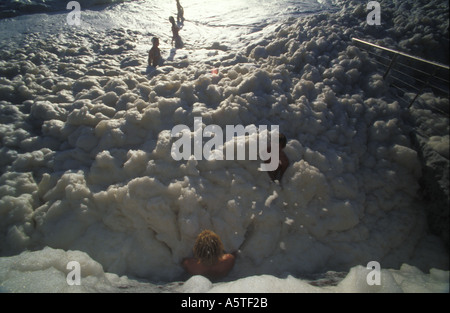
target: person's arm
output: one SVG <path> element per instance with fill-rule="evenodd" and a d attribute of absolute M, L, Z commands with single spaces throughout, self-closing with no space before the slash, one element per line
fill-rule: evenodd
<path fill-rule="evenodd" d="M 227 274 L 231 271 L 235 264 L 236 258 L 236 257 L 235 253 L 231 254 L 225 254 L 222 260 L 223 260 L 221 271 L 221 275 L 224 276 L 229 275 Z"/>
<path fill-rule="evenodd" d="M 271 180 L 274 181 L 277 179 L 278 175 L 278 170 L 273 171 L 269 172 L 268 173 L 268 174 Z"/>
<path fill-rule="evenodd" d="M 289 160 L 284 152 L 285 151 L 280 151 L 280 164 L 278 176 L 279 181 L 281 182 L 281 180 L 290 163 L 289 164 Z"/>
<path fill-rule="evenodd" d="M 189 258 L 183 258 L 182 262 L 181 260 L 181 264 L 183 268 L 183 269 L 187 271 L 188 269 Z"/>
<path fill-rule="evenodd" d="M 188 273 L 192 275 L 196 275 L 199 274 L 199 268 L 198 260 L 194 258 L 184 258 L 181 263 L 182 266 L 184 270 Z"/>

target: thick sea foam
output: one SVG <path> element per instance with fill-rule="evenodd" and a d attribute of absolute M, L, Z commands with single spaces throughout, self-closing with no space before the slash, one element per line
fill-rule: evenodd
<path fill-rule="evenodd" d="M 366 1 L 307 2 L 303 11 L 301 1 L 269 1 L 258 7 L 247 5 L 238 10 L 230 6 L 207 6 L 206 1 L 183 1 L 186 20 L 180 33 L 186 48 L 173 50 L 168 15 L 177 13 L 174 5 L 135 1 L 97 10 L 82 9 L 82 26 L 67 26 L 67 13 L 37 14 L 0 20 L 0 175 L 0 287 L 5 291 L 142 291 L 259 292 L 428 291 L 449 291 L 448 250 L 442 240 L 430 232 L 426 215 L 427 199 L 421 196 L 422 165 L 410 139 L 412 114 L 447 135 L 431 136 L 430 147 L 448 160 L 449 118 L 432 118 L 431 110 L 412 108 L 409 112 L 384 80 L 370 56 L 353 45 L 350 38 L 356 37 L 448 64 L 448 1 L 393 1 L 382 5 L 382 26 L 368 26 Z M 278 125 L 288 139 L 285 151 L 291 163 L 280 184 L 272 183 L 266 172 L 257 171 L 261 161 L 176 161 L 171 157 L 172 127 L 182 124 L 193 130 L 194 117 L 201 117 L 204 125 Z M 225 282 L 212 283 L 201 277 L 188 278 L 179 264 L 184 257 L 190 256 L 197 233 L 208 228 L 219 234 L 228 252 L 238 251 L 236 265 Z M 145 67 L 152 36 L 160 36 L 164 65 L 154 70 Z M 368 286 L 366 264 L 376 260 L 381 266 L 382 286 Z M 69 286 L 66 281 L 69 261 L 81 263 L 82 286 Z M 333 286 L 319 286 L 306 279 L 313 274 L 340 272 Z M 448 100 L 426 92 L 416 100 L 448 111 Z M 266 12 L 285 12 L 284 18 Z M 181 286 L 168 282 L 187 281 Z M 165 283 L 159 286 L 141 281 Z"/>

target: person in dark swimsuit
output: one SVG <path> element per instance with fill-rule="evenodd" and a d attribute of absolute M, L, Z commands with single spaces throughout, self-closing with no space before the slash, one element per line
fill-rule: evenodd
<path fill-rule="evenodd" d="M 148 65 L 151 66 L 155 67 L 160 64 L 159 63 L 161 59 L 161 53 L 159 47 L 159 39 L 156 37 L 155 36 L 152 40 L 153 46 L 149 52 L 148 59 Z"/>
<path fill-rule="evenodd" d="M 177 22 L 182 24 L 184 21 L 184 10 L 179 1 L 180 0 L 176 0 L 177 6 Z"/>
<path fill-rule="evenodd" d="M 175 20 L 172 16 L 169 19 L 172 25 L 172 35 L 173 33 L 172 40 L 172 46 L 175 41 L 175 48 L 177 48 L 178 49 L 183 47 L 183 43 L 179 34 L 179 27 L 176 25 Z"/>
<path fill-rule="evenodd" d="M 290 163 L 288 158 L 283 150 L 286 146 L 287 142 L 287 139 L 285 135 L 280 133 L 279 136 L 279 164 L 276 170 L 274 171 L 268 172 L 268 174 L 272 181 L 277 181 L 281 183 L 281 180 Z M 269 159 L 266 163 L 270 163 Z M 270 146 L 269 149 L 270 151 Z"/>

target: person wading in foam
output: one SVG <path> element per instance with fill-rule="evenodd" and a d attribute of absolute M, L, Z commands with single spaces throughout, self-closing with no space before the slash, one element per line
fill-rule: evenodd
<path fill-rule="evenodd" d="M 179 34 L 179 28 L 176 24 L 174 19 L 172 16 L 168 18 L 172 25 L 172 35 L 173 33 L 172 40 L 172 46 L 175 41 L 175 48 L 177 48 L 178 49 L 183 47 L 183 43 L 181 38 Z"/>
<path fill-rule="evenodd" d="M 161 58 L 161 53 L 159 47 L 159 39 L 156 37 L 155 36 L 152 40 L 153 46 L 149 52 L 148 59 L 148 65 L 151 66 L 155 67 L 158 65 L 159 65 Z"/>
<path fill-rule="evenodd" d="M 271 181 L 277 181 L 281 183 L 281 180 L 283 176 L 289 165 L 289 160 L 283 150 L 286 146 L 287 142 L 287 139 L 285 135 L 280 133 L 279 136 L 279 164 L 278 168 L 274 171 L 272 171 L 268 172 L 269 177 L 273 180 Z M 266 161 L 264 162 L 266 163 L 270 163 L 270 159 Z"/>
<path fill-rule="evenodd" d="M 207 277 L 209 279 L 219 279 L 227 276 L 233 267 L 235 262 L 235 254 L 225 254 L 223 245 L 219 236 L 210 230 L 205 230 L 199 234 L 196 240 L 193 250 L 194 254 L 194 258 L 186 258 L 182 261 L 182 265 L 187 272 L 192 275 L 199 275 Z"/>
<path fill-rule="evenodd" d="M 179 1 L 180 0 L 176 0 L 177 6 L 177 23 L 182 24 L 184 21 L 184 10 Z"/>

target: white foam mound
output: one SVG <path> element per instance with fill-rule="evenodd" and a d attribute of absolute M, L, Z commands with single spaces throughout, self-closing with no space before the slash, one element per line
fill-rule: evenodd
<path fill-rule="evenodd" d="M 38 252 L 25 252 L 20 255 L 14 257 L 4 258 L 0 259 L 0 287 L 3 292 L 76 292 L 105 291 L 112 286 L 111 281 L 118 277 L 114 275 L 105 274 L 101 265 L 90 258 L 86 253 L 78 251 L 65 251 L 46 248 Z M 67 276 L 70 271 L 66 266 L 72 261 L 79 262 L 83 281 L 82 286 L 70 286 L 67 282 Z"/>
<path fill-rule="evenodd" d="M 359 266 L 353 267 L 344 279 L 335 286 L 329 286 L 319 287 L 315 286 L 309 281 L 299 279 L 289 276 L 283 279 L 268 275 L 256 276 L 240 279 L 233 282 L 214 285 L 208 292 L 217 293 L 297 293 L 392 293 L 422 293 L 437 292 L 444 293 L 449 291 L 449 272 L 435 269 L 431 269 L 429 274 L 425 274 L 415 267 L 403 264 L 399 270 L 387 269 L 382 269 L 380 275 L 380 284 L 368 285 L 367 278 L 370 274 L 370 270 L 363 266 Z M 205 289 L 208 283 L 204 283 Z"/>
<path fill-rule="evenodd" d="M 286 278 L 279 278 L 269 275 L 253 276 L 226 283 L 213 283 L 203 276 L 194 276 L 182 284 L 159 286 L 147 282 L 134 280 L 125 276 L 120 277 L 115 274 L 105 273 L 102 266 L 97 262 L 93 260 L 85 253 L 78 251 L 66 251 L 47 248 L 40 251 L 32 252 L 25 252 L 17 256 L 0 259 L 0 292 L 59 292 L 153 292 L 214 293 L 312 293 L 349 292 L 353 293 L 372 292 L 449 292 L 449 272 L 433 269 L 427 274 L 414 267 L 404 264 L 399 270 L 381 269 L 379 285 L 368 285 L 367 278 L 370 274 L 370 270 L 362 266 L 353 267 L 344 279 L 335 286 L 326 286 L 320 287 L 314 286 L 314 282 L 298 279 L 290 275 Z M 80 263 L 80 280 L 79 285 L 74 284 L 70 285 L 72 268 L 66 266 L 73 261 Z"/>
<path fill-rule="evenodd" d="M 204 229 L 211 229 L 221 237 L 227 252 L 240 251 L 230 279 L 266 274 L 276 276 L 346 270 L 376 260 L 386 268 L 399 268 L 404 262 L 428 272 L 430 268 L 448 269 L 448 253 L 440 240 L 429 234 L 422 200 L 418 193 L 421 170 L 417 155 L 409 139 L 410 127 L 404 117 L 404 111 L 367 55 L 352 45 L 350 38 L 369 30 L 365 19 L 340 13 L 352 12 L 356 5 L 352 4 L 335 14 L 317 14 L 257 33 L 252 40 L 242 34 L 219 44 L 228 45 L 230 49 L 214 49 L 216 38 L 201 35 L 202 28 L 186 22 L 183 35 L 201 36 L 209 45 L 198 51 L 191 45 L 169 57 L 170 41 L 160 44 L 167 62 L 155 72 L 145 73 L 146 53 L 134 47 L 152 37 L 140 27 L 112 29 L 79 28 L 75 30 L 62 27 L 57 36 L 52 29 L 45 38 L 34 34 L 23 34 L 26 43 L 7 41 L 0 55 L 0 139 L 0 255 L 5 256 L 4 288 L 15 291 L 23 274 L 64 281 L 64 263 L 71 258 L 66 254 L 45 260 L 46 246 L 57 249 L 83 251 L 82 260 L 89 269 L 87 277 L 108 286 L 112 279 L 105 272 L 138 277 L 154 281 L 173 281 L 183 278 L 182 259 L 191 255 L 196 235 Z M 267 174 L 258 170 L 261 161 L 175 161 L 171 156 L 171 129 L 180 123 L 193 129 L 194 117 L 201 117 L 204 125 L 278 125 L 289 140 L 285 151 L 291 163 L 280 185 L 272 183 Z M 24 267 L 7 257 L 27 250 L 43 250 L 42 254 L 25 254 Z M 284 280 L 264 276 L 238 282 L 243 285 L 259 279 L 305 285 L 292 278 Z M 442 154 L 449 137 L 432 142 Z M 84 23 L 97 18 L 96 11 L 83 13 Z M 245 50 L 234 50 L 232 43 L 243 39 Z M 429 98 L 431 102 L 448 103 L 448 99 Z M 234 288 L 232 283 L 212 288 Z M 118 20 L 122 12 L 110 11 Z M 403 285 L 393 277 L 392 286 Z M 415 46 L 404 41 L 405 50 Z M 36 271 L 28 269 L 34 264 L 40 265 Z M 388 9 L 394 16 L 399 8 Z M 393 42 L 388 36 L 381 44 Z M 394 271 L 388 271 L 385 275 L 394 277 Z M 440 126 L 448 129 L 448 121 Z M 425 13 L 433 18 L 434 11 Z"/>

